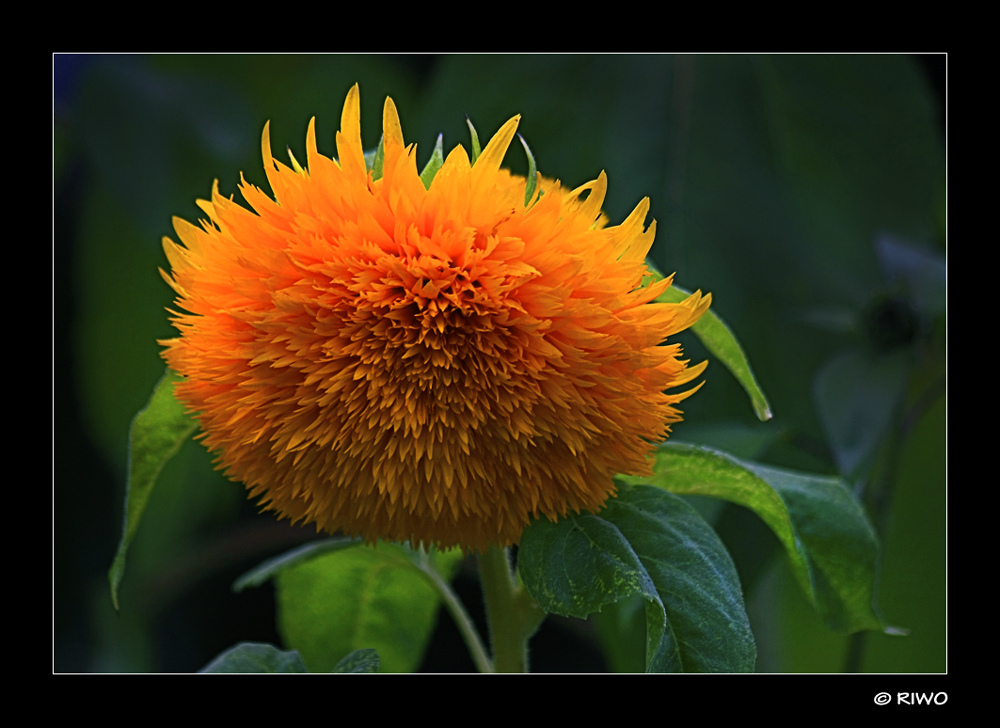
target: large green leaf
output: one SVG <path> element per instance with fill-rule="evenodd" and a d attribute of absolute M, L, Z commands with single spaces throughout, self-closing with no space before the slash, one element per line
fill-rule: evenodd
<path fill-rule="evenodd" d="M 784 547 L 797 580 L 830 628 L 840 631 L 879 630 L 882 626 L 872 607 L 877 549 L 875 533 L 860 505 L 838 478 L 810 475 L 776 468 L 742 460 L 709 448 L 669 441 L 658 449 L 653 477 L 619 476 L 619 480 L 628 483 L 650 483 L 673 493 L 719 497 L 752 510 L 773 530 Z"/>
<path fill-rule="evenodd" d="M 221 653 L 199 672 L 206 673 L 303 673 L 308 672 L 298 651 L 282 651 L 270 644 L 243 642 Z"/>
<path fill-rule="evenodd" d="M 754 670 L 755 651 L 738 578 L 729 555 L 714 532 L 687 503 L 659 489 L 625 485 L 600 513 L 572 515 L 553 523 L 545 519 L 533 521 L 523 532 L 518 553 L 519 570 L 525 587 L 545 610 L 568 616 L 584 617 L 606 606 L 639 594 L 646 600 L 646 670 L 653 672 L 744 672 Z"/>
<path fill-rule="evenodd" d="M 160 472 L 168 460 L 175 455 L 185 440 L 189 438 L 197 427 L 197 422 L 185 413 L 183 405 L 176 400 L 173 393 L 173 386 L 181 377 L 168 369 L 156 386 L 147 406 L 136 415 L 130 428 L 129 443 L 128 481 L 126 487 L 122 536 L 112 565 L 108 574 L 112 599 L 117 610 L 118 606 L 118 589 L 124 572 L 127 550 L 137 530 L 141 518 Z"/>
<path fill-rule="evenodd" d="M 749 396 L 756 415 L 762 422 L 772 418 L 772 414 L 769 402 L 756 379 L 745 354 L 734 333 L 719 316 L 709 309 L 691 329 L 714 356 L 725 365 L 736 378 Z M 679 303 L 690 296 L 691 292 L 672 284 L 668 289 L 654 300 L 663 303 Z M 654 280 L 661 280 L 663 276 L 651 261 L 647 260 L 647 265 Z"/>
<path fill-rule="evenodd" d="M 377 650 L 384 672 L 412 672 L 418 667 L 435 624 L 440 598 L 420 563 L 427 555 L 397 544 L 380 543 L 375 546 L 349 548 L 325 554 L 283 570 L 277 574 L 278 626 L 286 645 L 300 650 L 311 672 L 331 672 L 343 657 L 358 649 L 373 648 Z M 429 557 L 433 568 L 449 580 L 462 557 L 460 549 L 444 552 L 432 552 Z"/>

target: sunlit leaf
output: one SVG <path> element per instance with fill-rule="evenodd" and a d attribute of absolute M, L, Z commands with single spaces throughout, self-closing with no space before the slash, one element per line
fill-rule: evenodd
<path fill-rule="evenodd" d="M 398 544 L 380 543 L 376 547 L 366 546 L 344 549 L 322 555 L 281 571 L 277 575 L 278 626 L 285 644 L 299 650 L 312 672 L 331 672 L 342 658 L 358 649 L 374 648 L 379 653 L 383 672 L 412 672 L 418 668 L 436 621 L 440 599 L 435 588 L 413 559 L 420 559 L 419 553 Z M 460 549 L 430 555 L 434 568 L 449 580 L 462 557 Z"/>
<path fill-rule="evenodd" d="M 147 406 L 136 415 L 130 428 L 129 439 L 128 480 L 126 486 L 122 537 L 108 575 L 113 603 L 119 609 L 118 590 L 124 572 L 127 550 L 133 539 L 157 478 L 167 461 L 175 455 L 181 446 L 193 433 L 197 426 L 196 421 L 186 414 L 183 406 L 174 398 L 173 385 L 181 379 L 169 368 L 156 386 Z"/>

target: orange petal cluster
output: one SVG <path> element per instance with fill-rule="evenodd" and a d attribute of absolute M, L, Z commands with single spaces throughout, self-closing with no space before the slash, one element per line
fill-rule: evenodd
<path fill-rule="evenodd" d="M 450 153 L 427 189 L 418 175 L 414 146 L 406 146 L 392 99 L 385 103 L 383 176 L 377 180 L 366 165 L 360 135 L 358 86 L 346 96 L 335 160 L 318 153 L 314 122 L 308 127 L 306 168 L 275 162 L 265 126 L 262 156 L 274 199 L 243 180 L 240 190 L 253 212 L 218 194 L 198 203 L 208 216 L 199 227 L 175 218 L 174 225 L 183 246 L 163 239 L 172 274 L 162 274 L 178 295 L 172 320 L 181 334 L 163 343 L 168 364 L 184 377 L 175 393 L 199 419 L 205 443 L 228 474 L 280 515 L 369 540 L 382 539 L 484 550 L 490 545 L 515 545 L 530 518 L 598 510 L 614 492 L 614 474 L 649 474 L 648 453 L 681 417 L 674 405 L 695 390 L 666 395 L 665 390 L 690 381 L 705 368 L 679 360 L 679 345 L 661 345 L 667 337 L 694 324 L 710 304 L 699 292 L 679 304 L 653 303 L 671 280 L 641 287 L 656 223 L 643 230 L 647 199 L 619 226 L 607 227 L 601 209 L 607 184 L 605 175 L 570 192 L 539 176 L 539 193 L 525 206 L 526 180 L 499 169 L 520 117 L 503 125 L 473 165 L 461 145 Z"/>

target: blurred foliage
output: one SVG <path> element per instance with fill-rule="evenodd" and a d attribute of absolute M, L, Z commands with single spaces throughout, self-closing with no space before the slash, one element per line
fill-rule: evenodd
<path fill-rule="evenodd" d="M 114 617 L 104 578 L 120 532 L 128 427 L 164 370 L 156 340 L 173 335 L 164 309 L 174 297 L 156 270 L 166 264 L 159 240 L 172 235 L 171 215 L 198 220 L 195 198 L 207 197 L 216 178 L 224 195 L 238 194 L 239 175 L 268 190 L 260 161 L 259 135 L 267 120 L 276 157 L 286 145 L 301 160 L 308 120 L 316 115 L 320 151 L 332 156 L 345 91 L 360 82 L 364 145 L 376 147 L 385 95 L 397 102 L 406 141 L 418 142 L 418 168 L 423 168 L 441 132 L 446 152 L 459 142 L 469 149 L 468 115 L 485 141 L 515 112 L 541 172 L 575 186 L 608 171 L 606 211 L 615 225 L 646 195 L 659 230 L 651 259 L 682 286 L 713 293 L 713 307 L 738 334 L 776 417 L 758 424 L 737 381 L 715 363 L 673 435 L 781 466 L 851 478 L 884 542 L 879 602 L 885 621 L 910 628 L 910 637 L 870 636 L 858 668 L 890 672 L 945 670 L 944 612 L 945 494 L 945 314 L 943 304 L 946 202 L 944 145 L 935 98 L 914 58 L 893 55 L 505 56 L 83 56 L 54 57 L 55 293 L 55 669 L 59 671 L 195 671 L 241 640 L 279 643 L 272 592 L 264 588 L 232 596 L 227 590 L 235 577 L 264 558 L 314 535 L 257 514 L 239 487 L 211 470 L 203 447 L 189 442 L 165 469 L 129 555 L 129 572 L 122 585 L 122 617 Z M 763 671 L 841 671 L 854 645 L 825 629 L 798 591 L 768 530 L 736 505 L 715 512 L 714 523 L 740 571 Z M 534 665 L 564 671 L 595 664 L 579 656 L 577 644 L 598 651 L 595 633 L 549 619 L 535 640 Z M 425 663 L 431 669 L 464 669 L 468 658 L 444 659 L 453 629 L 442 614 Z M 842 397 L 863 380 L 877 393 L 853 408 Z M 709 356 L 688 333 L 680 338 L 693 362 Z M 857 431 L 836 418 L 857 415 L 875 423 Z M 507 159 L 514 172 L 528 171 L 520 148 Z M 625 648 L 610 655 L 617 665 L 635 663 Z M 549 649 L 573 656 L 568 664 L 540 653 Z"/>

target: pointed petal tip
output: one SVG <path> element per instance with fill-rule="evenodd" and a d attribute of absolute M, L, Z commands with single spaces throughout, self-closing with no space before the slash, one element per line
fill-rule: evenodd
<path fill-rule="evenodd" d="M 490 143 L 492 144 L 493 140 L 506 138 L 508 146 L 516 132 L 521 116 L 518 114 L 508 120 L 496 133 Z"/>
<path fill-rule="evenodd" d="M 340 130 L 346 134 L 350 131 L 353 132 L 356 127 L 358 130 L 358 136 L 360 136 L 360 109 L 359 86 L 356 82 L 349 91 L 345 99 L 344 106 L 342 111 L 341 126 Z"/>
<path fill-rule="evenodd" d="M 316 132 L 315 117 L 311 118 L 307 131 L 306 148 L 307 154 L 305 159 L 310 170 L 314 170 L 314 161 L 318 153 L 318 149 L 316 139 Z"/>
<path fill-rule="evenodd" d="M 496 133 L 480 154 L 475 163 L 474 173 L 478 179 L 485 180 L 496 173 L 499 169 L 516 131 L 521 115 L 516 115 L 507 121 Z"/>
<path fill-rule="evenodd" d="M 276 168 L 272 153 L 270 140 L 269 127 L 269 119 L 265 124 L 262 134 L 262 158 L 264 163 L 265 171 L 270 172 Z"/>
<path fill-rule="evenodd" d="M 703 380 L 695 386 L 688 390 L 670 396 L 673 398 L 675 403 L 686 399 L 694 394 L 702 387 L 703 387 L 707 380 Z"/>
<path fill-rule="evenodd" d="M 689 371 L 691 372 L 691 379 L 695 378 L 704 372 L 707 368 L 709 364 L 709 360 L 705 360 L 694 366 L 689 367 Z"/>
<path fill-rule="evenodd" d="M 403 139 L 400 122 L 397 109 L 392 98 L 387 96 L 384 104 L 383 115 L 383 131 L 385 140 L 403 144 Z"/>

